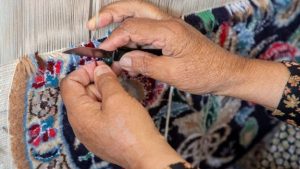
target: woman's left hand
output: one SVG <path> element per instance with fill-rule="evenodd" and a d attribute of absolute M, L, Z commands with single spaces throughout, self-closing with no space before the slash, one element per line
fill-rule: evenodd
<path fill-rule="evenodd" d="M 180 161 L 184 161 L 168 144 L 158 131 L 145 108 L 136 100 L 127 93 L 125 91 L 119 83 L 116 76 L 110 68 L 103 63 L 99 63 L 99 67 L 93 64 L 83 66 L 66 77 L 61 83 L 61 91 L 63 100 L 67 109 L 68 119 L 77 138 L 92 152 L 103 159 L 129 169 L 137 168 L 142 169 L 160 169 L 165 168 L 170 164 L 175 163 Z"/>

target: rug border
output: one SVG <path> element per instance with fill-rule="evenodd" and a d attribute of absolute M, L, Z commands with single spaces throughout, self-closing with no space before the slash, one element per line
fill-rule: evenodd
<path fill-rule="evenodd" d="M 11 144 L 11 149 L 13 160 L 17 169 L 30 169 L 30 164 L 27 158 L 26 153 L 26 146 L 24 136 L 24 121 L 25 103 L 24 101 L 26 94 L 27 83 L 29 75 L 33 72 L 33 67 L 31 61 L 28 57 L 23 57 L 19 62 L 16 67 L 16 69 L 13 78 L 11 89 L 9 96 L 9 114 L 8 112 L 9 129 Z"/>

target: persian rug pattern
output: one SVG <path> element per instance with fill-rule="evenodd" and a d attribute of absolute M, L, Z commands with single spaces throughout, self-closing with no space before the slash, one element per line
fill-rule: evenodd
<path fill-rule="evenodd" d="M 233 164 L 256 145 L 261 142 L 263 138 L 273 131 L 277 131 L 278 121 L 267 115 L 273 113 L 258 105 L 232 98 L 208 95 L 193 95 L 175 89 L 172 99 L 172 109 L 168 140 L 173 148 L 192 164 L 201 168 L 213 169 L 224 168 Z M 29 163 L 18 164 L 19 168 L 41 169 L 46 168 L 60 169 L 79 168 L 100 169 L 121 168 L 103 161 L 85 148 L 75 136 L 68 121 L 63 103 L 60 94 L 59 83 L 61 79 L 81 65 L 95 61 L 89 58 L 63 54 L 59 52 L 54 52 L 47 54 L 38 54 L 32 55 L 28 58 L 34 73 L 28 76 L 24 98 L 13 98 L 25 101 L 20 122 L 24 128 L 17 131 L 22 135 L 13 143 L 23 145 L 25 149 L 15 154 L 15 160 L 24 159 Z M 300 61 L 300 14 L 300 0 L 288 0 L 254 1 L 242 2 L 185 16 L 184 20 L 200 31 L 217 44 L 234 53 L 247 57 L 279 61 L 286 60 Z M 148 110 L 160 132 L 164 133 L 165 128 L 168 97 L 170 90 L 168 85 L 140 75 L 133 78 L 124 73 L 119 77 L 124 80 L 130 80 L 142 87 L 144 98 L 141 102 Z M 81 45 L 92 47 L 97 47 L 103 39 Z M 300 166 L 299 162 L 293 165 Z"/>

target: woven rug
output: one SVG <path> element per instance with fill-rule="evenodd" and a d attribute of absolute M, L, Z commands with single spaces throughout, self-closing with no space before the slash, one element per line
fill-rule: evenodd
<path fill-rule="evenodd" d="M 10 96 L 9 123 L 9 131 L 12 137 L 11 142 L 13 157 L 18 168 L 27 169 L 59 168 L 106 169 L 119 167 L 101 160 L 85 148 L 75 136 L 68 121 L 63 103 L 60 96 L 59 82 L 64 77 L 79 66 L 94 61 L 89 58 L 62 54 L 60 50 L 49 53 L 29 55 L 23 58 L 17 66 Z M 269 111 L 258 105 L 232 98 L 208 95 L 193 95 L 175 89 L 172 100 L 172 110 L 168 140 L 172 147 L 193 165 L 208 169 L 226 168 L 233 165 L 238 160 L 256 146 L 269 134 L 273 135 L 272 131 L 278 131 L 278 121 L 268 116 Z M 284 60 L 299 60 L 300 18 L 300 0 L 291 0 L 257 1 L 253 0 L 249 2 L 241 2 L 185 16 L 184 20 L 206 35 L 217 44 L 232 52 L 247 57 L 279 61 Z M 131 80 L 143 88 L 142 92 L 145 97 L 141 102 L 148 110 L 159 130 L 163 133 L 166 120 L 167 102 L 170 89 L 168 85 L 140 75 L 134 78 L 128 76 L 125 71 L 120 78 L 124 80 Z M 103 39 L 81 44 L 82 46 L 97 47 Z M 248 166 L 260 166 L 260 161 L 253 161 Z M 286 162 L 274 163 L 275 167 L 284 166 Z M 296 163 L 287 167 L 299 166 L 299 159 Z M 293 157 L 289 156 L 285 161 L 291 161 Z M 296 141 L 290 144 L 296 146 Z M 280 152 L 290 152 L 284 149 Z M 266 146 L 260 150 L 267 150 Z M 263 166 L 268 168 L 269 163 Z M 293 129 L 296 133 L 300 131 Z"/>

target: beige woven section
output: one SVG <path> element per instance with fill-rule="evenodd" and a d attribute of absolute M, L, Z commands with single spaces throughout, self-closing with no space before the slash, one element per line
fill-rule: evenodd
<path fill-rule="evenodd" d="M 0 67 L 0 169 L 13 169 L 14 167 L 12 159 L 9 136 L 8 133 L 8 97 L 13 77 L 16 65 L 16 63 L 14 63 L 10 64 L 4 65 Z"/>
<path fill-rule="evenodd" d="M 86 23 L 89 17 L 91 11 L 90 6 L 92 3 L 92 12 L 94 16 L 102 6 L 117 0 L 43 0 L 28 0 L 24 1 L 16 0 L 0 0 L 0 65 L 8 63 L 25 54 L 30 54 L 39 51 L 40 53 L 49 52 L 63 48 L 69 47 L 71 44 L 75 44 L 89 40 L 89 33 L 86 27 Z M 147 0 L 152 2 L 170 13 L 179 15 L 223 5 L 237 0 Z M 107 29 L 103 29 L 95 33 L 93 33 L 96 37 L 101 37 L 106 34 Z"/>

